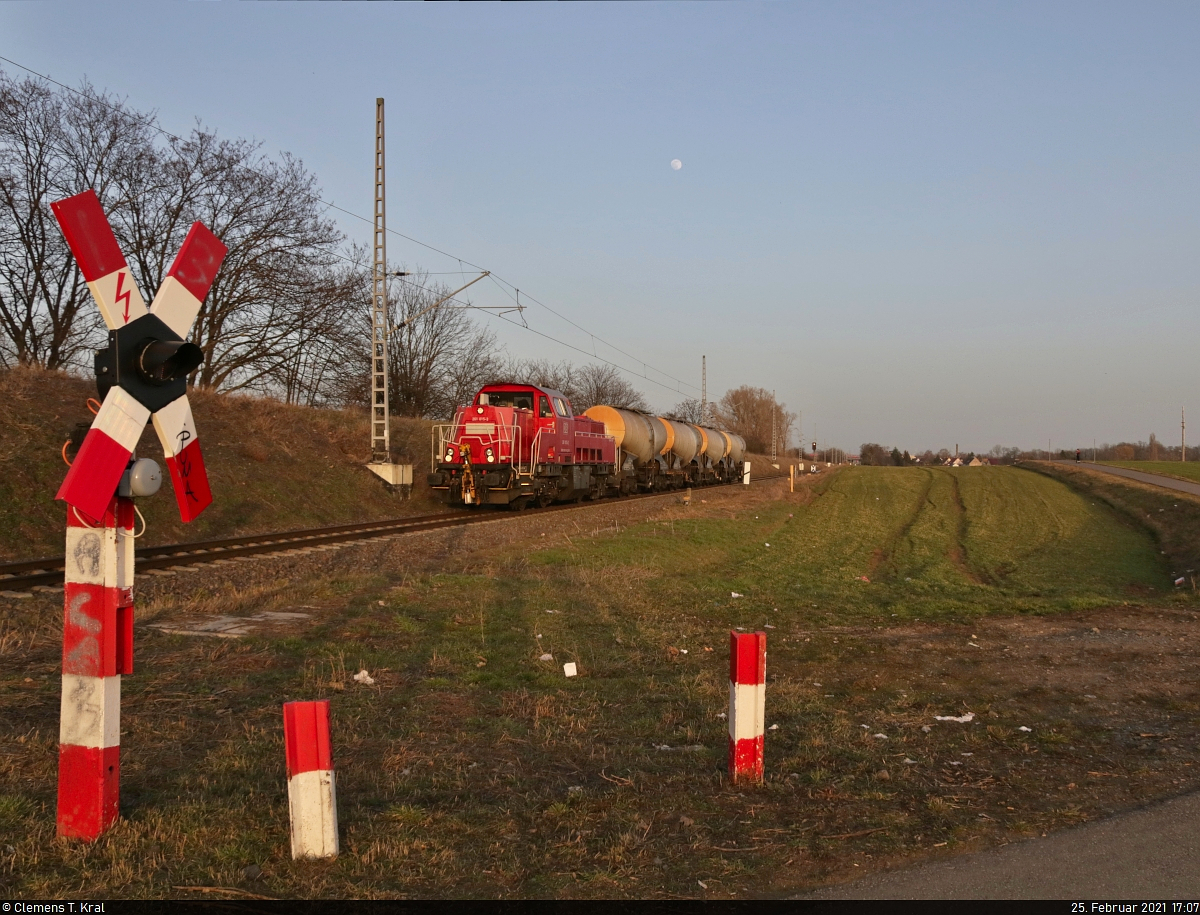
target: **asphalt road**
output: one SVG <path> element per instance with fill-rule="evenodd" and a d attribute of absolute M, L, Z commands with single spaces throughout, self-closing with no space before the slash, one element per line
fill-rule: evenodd
<path fill-rule="evenodd" d="M 981 852 L 958 856 L 912 868 L 878 874 L 792 898 L 800 900 L 897 899 L 1060 899 L 1081 900 L 1200 900 L 1200 793 L 1194 793 L 1058 833 Z"/>
<path fill-rule="evenodd" d="M 1085 461 L 1078 464 L 1079 468 L 1113 474 L 1141 482 L 1195 495 L 1200 495 L 1200 484 L 1130 469 L 1090 463 Z M 1055 463 L 1070 465 L 1077 465 L 1074 460 L 1059 460 Z"/>

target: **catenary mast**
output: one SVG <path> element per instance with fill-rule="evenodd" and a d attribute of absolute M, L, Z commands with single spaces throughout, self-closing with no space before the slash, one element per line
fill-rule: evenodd
<path fill-rule="evenodd" d="M 386 279 L 385 159 L 384 118 L 384 98 L 377 98 L 375 124 L 372 299 L 371 307 L 372 329 L 371 411 L 372 415 L 371 449 L 372 463 L 391 463 L 388 380 L 388 317 Z"/>

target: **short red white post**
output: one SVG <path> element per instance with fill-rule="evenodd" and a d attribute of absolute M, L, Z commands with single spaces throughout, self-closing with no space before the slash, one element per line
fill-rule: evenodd
<path fill-rule="evenodd" d="M 331 755 L 329 713 L 328 700 L 284 703 L 283 710 L 288 783 L 292 859 L 336 857 L 339 851 L 335 780 Z"/>
<path fill-rule="evenodd" d="M 57 833 L 61 836 L 95 839 L 117 820 L 119 796 L 120 692 L 121 674 L 132 674 L 134 540 L 133 536 L 134 508 L 132 499 L 113 497 L 99 522 L 94 523 L 72 506 L 67 507 L 64 601 L 64 626 L 57 819 Z"/>
<path fill-rule="evenodd" d="M 747 780 L 762 781 L 764 772 L 765 699 L 765 675 L 766 633 L 761 631 L 754 633 L 731 632 L 730 655 L 730 699 L 728 716 L 729 730 L 729 770 L 732 781 Z"/>

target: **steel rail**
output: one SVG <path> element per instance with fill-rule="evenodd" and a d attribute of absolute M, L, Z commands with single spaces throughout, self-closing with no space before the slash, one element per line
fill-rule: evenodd
<path fill-rule="evenodd" d="M 514 513 L 473 510 L 463 510 L 353 524 L 233 537 L 214 540 L 146 547 L 135 549 L 135 567 L 138 572 L 210 563 L 218 560 L 310 549 L 314 547 L 397 536 L 442 528 L 531 517 L 546 513 L 616 504 L 640 499 L 679 495 L 680 489 L 658 492 L 642 493 L 583 504 L 574 502 Z M 0 563 L 0 591 L 16 591 L 60 585 L 64 571 L 65 556 Z M 708 487 L 697 487 L 700 491 L 742 485 L 739 481 Z M 782 474 L 757 477 L 751 483 L 781 478 Z"/>

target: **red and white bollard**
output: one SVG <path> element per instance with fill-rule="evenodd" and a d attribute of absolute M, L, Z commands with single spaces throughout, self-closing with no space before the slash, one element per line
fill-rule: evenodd
<path fill-rule="evenodd" d="M 762 782 L 764 771 L 765 695 L 766 632 L 746 633 L 731 632 L 730 669 L 729 738 L 729 772 L 733 782 L 750 779 Z"/>
<path fill-rule="evenodd" d="M 94 840 L 117 819 L 119 798 L 120 675 L 132 673 L 134 540 L 134 500 L 114 496 L 97 525 L 68 505 L 67 512 L 64 599 L 64 626 L 57 821 L 57 835 Z"/>
<path fill-rule="evenodd" d="M 285 747 L 287 766 L 292 859 L 336 857 L 339 851 L 335 781 L 331 758 L 329 704 L 327 700 L 284 703 Z"/>

